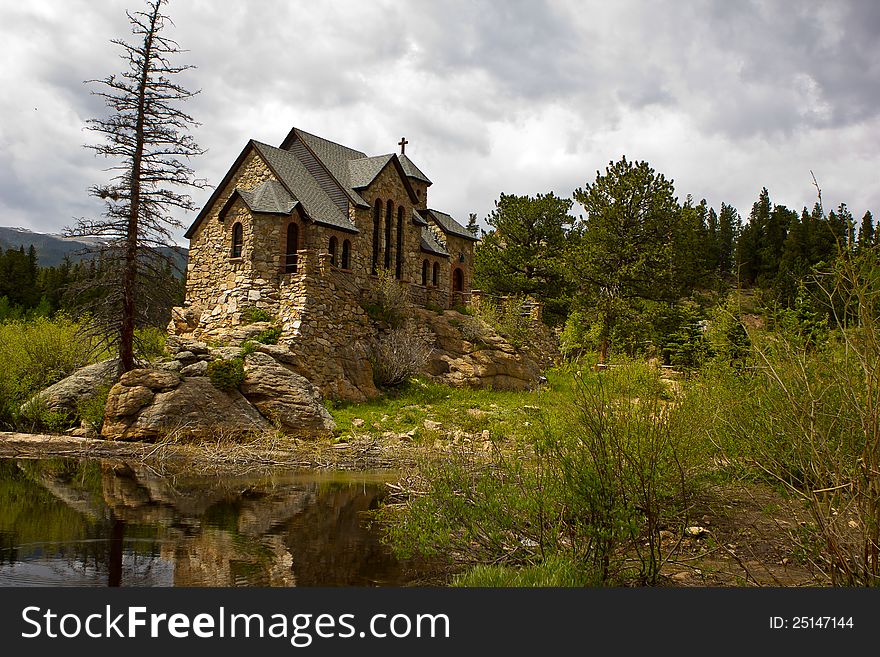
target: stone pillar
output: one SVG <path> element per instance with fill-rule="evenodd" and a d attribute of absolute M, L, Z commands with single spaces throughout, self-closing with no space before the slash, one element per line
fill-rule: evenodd
<path fill-rule="evenodd" d="M 470 306 L 471 310 L 475 313 L 479 313 L 481 306 L 483 298 L 483 292 L 480 290 L 471 290 L 470 301 Z"/>
<path fill-rule="evenodd" d="M 327 275 L 331 270 L 331 254 L 327 252 L 322 252 L 318 254 L 318 272 L 322 277 Z"/>

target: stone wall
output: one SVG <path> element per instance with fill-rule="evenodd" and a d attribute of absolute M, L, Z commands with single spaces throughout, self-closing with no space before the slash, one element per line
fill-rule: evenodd
<path fill-rule="evenodd" d="M 227 212 L 226 221 L 221 222 L 219 217 L 220 211 L 236 187 L 250 191 L 261 183 L 275 178 L 261 157 L 251 150 L 220 194 L 191 239 L 187 270 L 186 297 L 188 305 L 210 314 L 218 321 L 221 316 L 231 322 L 238 321 L 235 315 L 242 300 L 247 298 L 253 288 L 268 292 L 271 284 L 263 275 L 255 275 L 253 262 L 254 254 L 254 225 L 251 214 L 239 198 Z M 241 258 L 231 258 L 232 227 L 236 221 L 241 221 L 244 239 Z"/>

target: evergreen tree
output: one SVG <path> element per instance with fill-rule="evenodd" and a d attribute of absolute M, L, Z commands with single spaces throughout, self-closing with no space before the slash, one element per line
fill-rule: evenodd
<path fill-rule="evenodd" d="M 720 273 L 721 269 L 720 257 L 721 251 L 719 218 L 714 208 L 709 208 L 706 221 L 706 227 L 708 239 L 706 258 L 707 270 Z M 701 203 L 704 207 L 706 203 L 704 198 Z"/>
<path fill-rule="evenodd" d="M 574 197 L 585 209 L 587 214 L 580 241 L 568 265 L 571 277 L 579 285 L 582 303 L 592 305 L 597 322 L 601 362 L 607 358 L 613 328 L 618 321 L 626 318 L 634 303 L 640 300 L 675 300 L 680 293 L 673 268 L 675 245 L 682 211 L 675 197 L 672 182 L 653 170 L 646 162 L 630 162 L 624 157 L 619 161 L 610 163 L 603 174 L 598 172 L 595 182 L 575 190 Z"/>
<path fill-rule="evenodd" d="M 758 199 L 753 205 L 748 222 L 742 231 L 738 244 L 738 263 L 740 268 L 739 277 L 740 283 L 745 286 L 754 285 L 765 270 L 764 258 L 767 251 L 767 227 L 770 221 L 770 215 L 772 209 L 768 190 L 765 186 L 761 192 Z"/>
<path fill-rule="evenodd" d="M 502 295 L 516 294 L 537 296 L 544 301 L 547 320 L 552 323 L 565 318 L 570 302 L 570 288 L 566 283 L 563 266 L 570 230 L 575 220 L 569 213 L 573 202 L 550 193 L 533 197 L 501 194 L 493 211 L 487 219 L 490 229 L 475 247 L 474 286 L 487 292 Z"/>
<path fill-rule="evenodd" d="M 718 235 L 719 265 L 720 273 L 724 276 L 729 276 L 734 272 L 737 241 L 740 229 L 740 221 L 739 214 L 733 206 L 722 203 L 719 219 Z"/>
<path fill-rule="evenodd" d="M 872 214 L 870 211 L 866 211 L 866 212 L 862 219 L 860 226 L 858 238 L 858 246 L 859 250 L 870 248 L 876 244 L 876 237 Z"/>

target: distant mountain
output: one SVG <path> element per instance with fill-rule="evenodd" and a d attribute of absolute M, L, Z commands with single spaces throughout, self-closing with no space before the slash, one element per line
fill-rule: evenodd
<path fill-rule="evenodd" d="M 59 266 L 66 255 L 72 262 L 93 257 L 83 251 L 100 245 L 102 240 L 95 238 L 68 238 L 58 234 L 40 233 L 21 228 L 5 227 L 0 227 L 0 249 L 17 248 L 23 246 L 26 251 L 33 244 L 37 254 L 38 265 L 44 267 Z M 181 271 L 185 271 L 187 261 L 188 249 L 181 247 L 161 247 L 160 252 L 171 255 Z"/>

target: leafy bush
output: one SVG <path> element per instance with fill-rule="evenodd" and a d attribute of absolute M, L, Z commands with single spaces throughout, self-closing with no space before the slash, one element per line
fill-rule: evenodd
<path fill-rule="evenodd" d="M 135 345 L 138 355 L 146 360 L 151 361 L 165 356 L 165 341 L 168 333 L 163 329 L 156 327 L 150 327 L 135 330 Z"/>
<path fill-rule="evenodd" d="M 241 322 L 244 324 L 249 324 L 259 322 L 273 322 L 275 317 L 266 309 L 255 307 L 246 307 L 241 312 Z"/>
<path fill-rule="evenodd" d="M 242 384 L 245 378 L 242 359 L 237 358 L 233 359 L 221 359 L 210 362 L 207 369 L 207 374 L 213 385 L 220 390 L 229 391 L 236 389 Z"/>
<path fill-rule="evenodd" d="M 254 342 L 265 344 L 277 344 L 279 338 L 282 332 L 282 327 L 276 326 L 267 329 L 252 338 Z"/>
<path fill-rule="evenodd" d="M 105 385 L 96 389 L 92 395 L 79 401 L 77 405 L 77 416 L 85 423 L 91 426 L 96 432 L 100 433 L 103 422 L 106 403 L 111 386 Z"/>
<path fill-rule="evenodd" d="M 94 342 L 83 336 L 81 324 L 59 314 L 53 318 L 39 317 L 30 320 L 0 323 L 0 424 L 11 428 L 15 425 L 19 407 L 36 393 L 105 355 L 97 352 Z M 21 418 L 30 426 L 37 418 Z M 41 424 L 46 428 L 56 420 Z"/>

